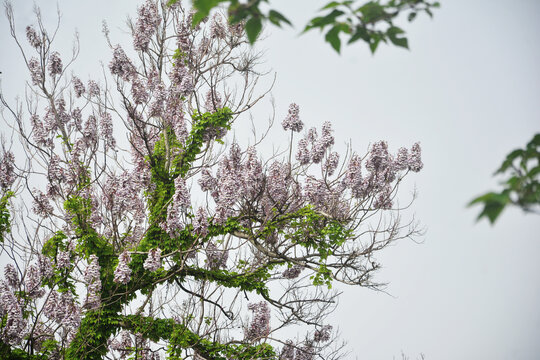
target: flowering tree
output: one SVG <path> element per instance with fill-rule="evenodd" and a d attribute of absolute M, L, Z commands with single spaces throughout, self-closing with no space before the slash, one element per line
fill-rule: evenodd
<path fill-rule="evenodd" d="M 400 223 L 400 208 L 394 197 L 405 174 L 421 171 L 420 147 L 402 148 L 393 157 L 384 141 L 374 143 L 367 155 L 335 152 L 331 123 L 304 131 L 297 104 L 292 104 L 281 125 L 291 138 L 286 151 L 265 158 L 258 150 L 261 139 L 255 136 L 246 147 L 227 136 L 234 122 L 263 97 L 255 95 L 257 55 L 252 54 L 241 25 L 229 26 L 218 13 L 193 29 L 191 15 L 179 2 L 172 7 L 149 0 L 139 8 L 137 20 L 131 24 L 135 56 L 130 57 L 121 45 L 111 46 L 110 76 L 101 83 L 96 79 L 83 80 L 67 72 L 77 55 L 77 45 L 70 59 L 54 51 L 53 36 L 43 26 L 38 12 L 37 27 L 26 27 L 27 44 L 16 36 L 12 7 L 5 6 L 12 33 L 31 75 L 25 113 L 19 103 L 11 107 L 2 95 L 5 119 L 18 134 L 23 151 L 16 157 L 4 142 L 0 163 L 0 221 L 2 257 L 10 259 L 0 283 L 0 353 L 2 358 L 31 359 L 160 359 L 166 354 L 170 359 L 339 359 L 341 346 L 325 317 L 335 308 L 337 293 L 331 289 L 333 282 L 377 288 L 371 274 L 380 267 L 374 255 L 395 241 L 416 234 L 414 223 Z M 305 332 L 301 337 L 289 331 L 296 328 Z M 127 138 L 117 137 L 121 127 Z"/>

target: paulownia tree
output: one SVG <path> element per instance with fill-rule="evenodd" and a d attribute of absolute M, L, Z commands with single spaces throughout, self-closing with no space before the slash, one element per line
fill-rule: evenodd
<path fill-rule="evenodd" d="M 350 149 L 337 153 L 331 123 L 304 131 L 297 104 L 291 104 L 281 124 L 290 141 L 285 151 L 262 156 L 259 150 L 262 139 L 256 132 L 244 144 L 230 135 L 231 125 L 262 98 L 254 88 L 260 75 L 254 68 L 257 58 L 243 34 L 242 25 L 229 26 L 219 13 L 192 29 L 192 13 L 178 3 L 171 7 L 150 0 L 138 8 L 138 17 L 130 24 L 134 57 L 120 45 L 111 45 L 110 77 L 82 80 L 68 70 L 78 54 L 78 44 L 70 57 L 56 52 L 53 42 L 56 32 L 46 30 L 37 11 L 37 26 L 26 27 L 26 41 L 17 36 L 12 6 L 5 5 L 10 28 L 30 74 L 26 102 L 10 105 L 3 95 L 4 119 L 21 142 L 4 142 L 0 162 L 2 257 L 8 260 L 0 286 L 0 358 L 7 359 L 159 359 L 165 356 L 171 359 L 336 359 L 342 355 L 342 347 L 326 317 L 336 306 L 337 292 L 330 287 L 334 282 L 377 289 L 372 273 L 380 267 L 374 256 L 395 241 L 417 234 L 413 221 L 400 222 L 401 209 L 395 197 L 403 177 L 422 168 L 418 143 L 391 156 L 386 141 L 375 142 L 363 157 Z M 13 146 L 22 148 L 14 157 Z"/>

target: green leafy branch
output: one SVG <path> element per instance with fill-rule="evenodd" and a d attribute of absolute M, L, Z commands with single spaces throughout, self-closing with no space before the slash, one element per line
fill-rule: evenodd
<path fill-rule="evenodd" d="M 331 45 L 334 50 L 339 53 L 342 45 L 341 36 L 348 38 L 347 44 L 351 44 L 361 40 L 368 45 L 373 54 L 381 42 L 388 43 L 401 47 L 408 48 L 408 41 L 404 30 L 393 23 L 400 15 L 405 14 L 409 22 L 413 21 L 419 13 L 425 13 L 432 17 L 434 9 L 440 7 L 440 3 L 423 0 L 390 0 L 386 1 L 374 0 L 362 4 L 355 0 L 348 0 L 344 1 L 331 1 L 319 10 L 322 14 L 311 19 L 302 32 L 318 29 L 325 32 L 324 40 Z M 254 43 L 262 30 L 264 23 L 268 22 L 280 28 L 283 24 L 292 26 L 291 22 L 281 13 L 273 9 L 264 12 L 261 8 L 262 3 L 269 3 L 269 0 L 253 0 L 243 3 L 238 0 L 194 0 L 193 5 L 196 10 L 193 20 L 193 26 L 197 25 L 210 14 L 211 10 L 223 4 L 228 3 L 227 10 L 230 24 L 244 23 L 247 37 L 250 43 Z M 169 0 L 170 6 L 179 0 Z"/>
<path fill-rule="evenodd" d="M 507 205 L 512 205 L 517 206 L 528 212 L 536 212 L 535 208 L 540 204 L 540 134 L 536 134 L 524 149 L 517 149 L 508 154 L 500 167 L 493 175 L 500 175 L 505 174 L 509 176 L 502 184 L 504 188 L 499 192 L 489 192 L 478 197 L 472 200 L 467 206 L 471 206 L 479 204 L 483 205 L 483 209 L 479 215 L 478 220 L 485 217 L 493 224 L 497 219 Z"/>

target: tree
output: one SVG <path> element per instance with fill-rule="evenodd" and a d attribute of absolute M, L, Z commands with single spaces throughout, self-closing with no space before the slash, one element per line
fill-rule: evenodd
<path fill-rule="evenodd" d="M 348 39 L 347 44 L 351 44 L 361 40 L 369 46 L 373 54 L 381 42 L 388 43 L 408 49 L 408 40 L 403 29 L 395 25 L 395 21 L 401 16 L 406 16 L 409 22 L 413 21 L 419 13 L 425 13 L 432 17 L 434 9 L 440 7 L 440 3 L 421 0 L 405 0 L 369 1 L 364 3 L 353 0 L 346 0 L 342 1 L 331 1 L 319 10 L 320 15 L 312 18 L 302 32 L 318 29 L 322 32 L 327 29 L 324 39 L 339 53 L 341 48 L 341 35 Z M 208 16 L 213 9 L 228 2 L 228 12 L 230 25 L 245 22 L 245 31 L 250 43 L 254 43 L 262 30 L 263 24 L 269 22 L 275 26 L 292 25 L 290 21 L 281 13 L 273 9 L 265 11 L 265 5 L 269 0 L 254 0 L 243 3 L 238 0 L 194 0 L 193 5 L 197 11 L 193 18 L 193 25 L 197 25 L 203 19 Z M 179 0 L 169 0 L 169 4 L 175 4 Z"/>
<path fill-rule="evenodd" d="M 517 206 L 526 212 L 535 213 L 539 213 L 540 197 L 540 134 L 536 134 L 524 149 L 517 149 L 508 154 L 506 158 L 494 175 L 507 174 L 511 177 L 503 182 L 503 189 L 499 192 L 489 192 L 476 198 L 469 203 L 469 206 L 480 204 L 483 205 L 483 209 L 479 215 L 478 220 L 486 216 L 492 225 L 495 222 L 507 205 L 512 205 Z"/>
<path fill-rule="evenodd" d="M 335 307 L 338 294 L 331 286 L 334 282 L 377 289 L 373 274 L 380 266 L 374 257 L 397 240 L 418 234 L 414 222 L 401 223 L 401 208 L 395 198 L 402 178 L 423 168 L 419 144 L 390 155 L 387 142 L 377 141 L 363 157 L 352 151 L 337 152 L 330 122 L 299 135 L 304 128 L 297 105 L 292 103 L 281 125 L 291 139 L 286 150 L 265 157 L 257 151 L 263 139 L 255 135 L 246 146 L 230 138 L 229 129 L 265 95 L 255 95 L 259 74 L 254 67 L 258 57 L 248 45 L 240 25 L 228 26 L 219 12 L 193 29 L 192 14 L 177 3 L 172 7 L 149 0 L 138 9 L 138 19 L 130 24 L 135 57 L 119 45 L 111 45 L 110 75 L 100 84 L 95 78 L 84 82 L 67 71 L 78 55 L 78 43 L 70 59 L 54 51 L 53 35 L 45 29 L 37 11 L 37 27 L 26 27 L 27 46 L 16 34 L 12 7 L 8 2 L 6 12 L 12 33 L 30 73 L 25 112 L 20 104 L 10 105 L 3 94 L 0 98 L 7 111 L 6 121 L 18 133 L 23 152 L 16 159 L 8 143 L 4 142 L 0 162 L 2 255 L 11 259 L 0 282 L 0 357 L 11 359 L 159 359 L 166 353 L 169 359 L 339 359 L 342 346 L 326 317 Z M 304 337 L 291 336 L 287 329 L 305 330 Z"/>

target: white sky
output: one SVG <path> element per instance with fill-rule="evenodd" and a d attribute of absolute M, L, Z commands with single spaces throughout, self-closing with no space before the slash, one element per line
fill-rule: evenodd
<path fill-rule="evenodd" d="M 365 45 L 360 44 L 344 49 L 342 56 L 336 55 L 317 33 L 296 37 L 306 20 L 326 1 L 270 1 L 275 7 L 293 20 L 297 29 L 281 31 L 272 27 L 258 47 L 265 50 L 265 66 L 274 70 L 278 77 L 273 91 L 279 122 L 291 101 L 300 104 L 302 121 L 318 126 L 328 119 L 333 122 L 337 142 L 350 140 L 360 152 L 370 143 L 385 138 L 393 149 L 421 141 L 426 168 L 413 178 L 420 196 L 413 206 L 416 217 L 427 230 L 421 244 L 405 241 L 389 249 L 379 260 L 385 268 L 377 274 L 379 280 L 390 283 L 387 290 L 391 295 L 360 288 L 345 288 L 338 311 L 333 316 L 351 350 L 350 358 L 384 360 L 399 358 L 401 351 L 413 358 L 422 352 L 428 360 L 483 359 L 538 359 L 540 347 L 540 216 L 524 215 L 519 209 L 507 209 L 494 227 L 474 221 L 480 209 L 466 209 L 465 204 L 477 195 L 497 187 L 497 181 L 490 176 L 510 150 L 525 145 L 540 128 L 540 26 L 538 22 L 540 3 L 533 0 L 445 0 L 432 21 L 424 15 L 406 26 L 411 51 L 382 45 L 373 57 Z M 64 16 L 58 43 L 69 49 L 74 28 L 80 31 L 82 50 L 77 70 L 83 75 L 99 72 L 99 60 L 108 63 L 110 55 L 101 32 L 101 21 L 107 18 L 113 40 L 122 40 L 125 16 L 135 12 L 134 1 L 62 1 L 58 2 Z M 23 93 L 21 58 L 9 36 L 6 19 L 1 17 L 0 28 L 2 86 L 9 98 Z M 31 1 L 17 0 L 14 5 L 22 36 L 25 25 L 33 22 Z M 55 1 L 39 1 L 46 20 L 54 20 Z M 254 115 L 267 117 L 264 112 Z"/>

